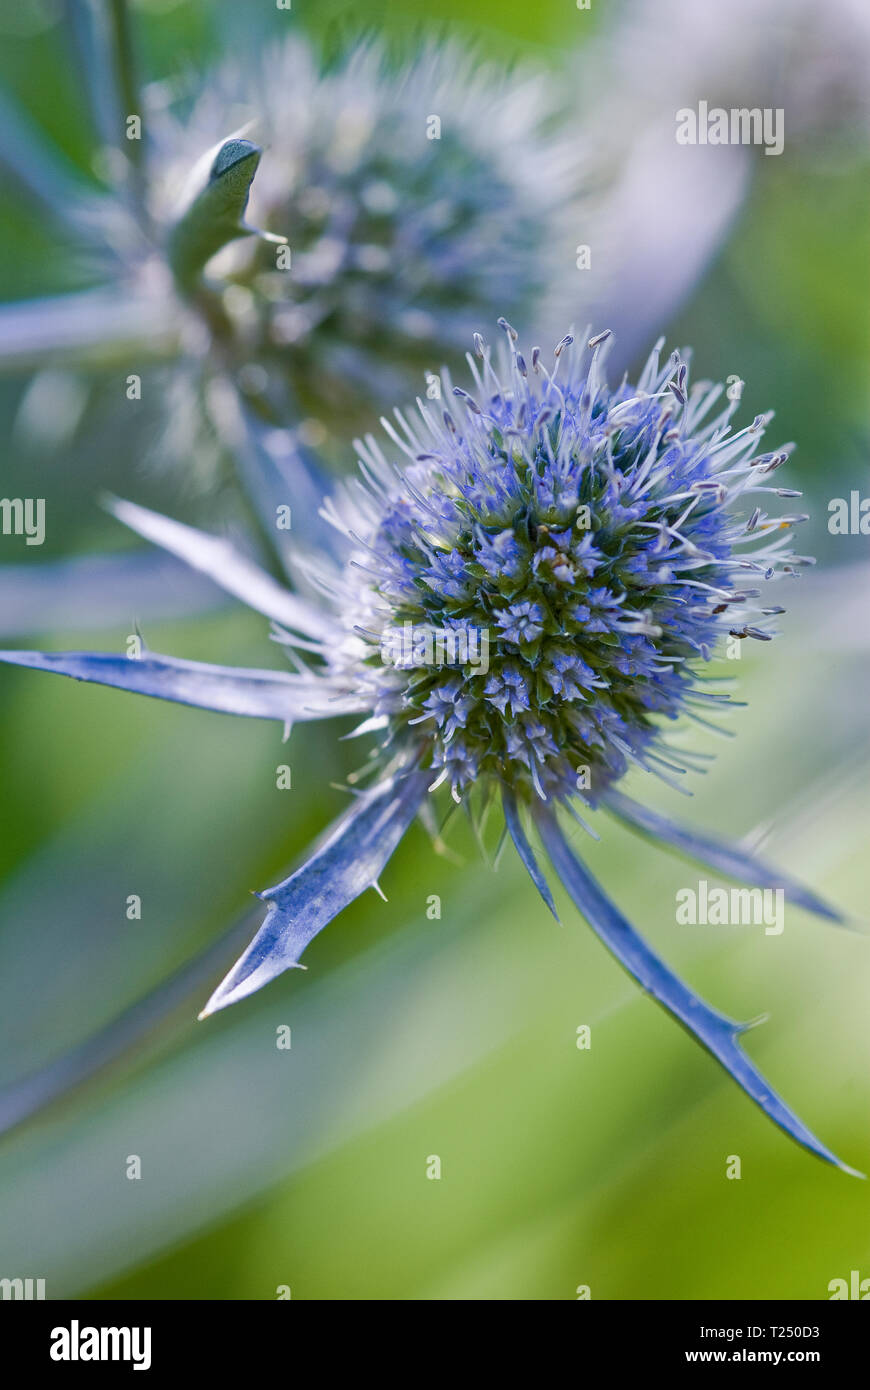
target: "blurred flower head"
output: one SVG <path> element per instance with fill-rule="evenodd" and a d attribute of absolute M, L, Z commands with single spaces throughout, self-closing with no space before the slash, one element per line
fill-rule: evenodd
<path fill-rule="evenodd" d="M 429 43 L 412 61 L 397 67 L 374 40 L 358 46 L 325 70 L 307 42 L 294 37 L 259 55 L 252 65 L 226 64 L 203 83 L 202 91 L 183 118 L 158 107 L 146 118 L 151 148 L 149 206 L 158 229 L 170 227 L 200 190 L 215 148 L 236 130 L 264 149 L 251 194 L 251 219 L 270 233 L 286 238 L 286 249 L 253 236 L 229 245 L 214 264 L 223 282 L 222 301 L 230 348 L 239 360 L 276 370 L 305 404 L 334 412 L 336 405 L 391 400 L 405 392 L 422 367 L 455 356 L 480 320 L 491 321 L 502 307 L 523 314 L 552 296 L 554 271 L 570 264 L 582 178 L 578 139 L 559 82 L 532 71 L 508 73 L 476 59 L 457 44 Z"/>

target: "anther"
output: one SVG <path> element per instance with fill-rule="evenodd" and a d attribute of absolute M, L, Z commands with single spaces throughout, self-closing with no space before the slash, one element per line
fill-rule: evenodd
<path fill-rule="evenodd" d="M 463 400 L 468 409 L 480 416 L 482 413 L 475 400 L 466 392 L 462 388 L 454 387 L 453 394 L 457 397 Z"/>

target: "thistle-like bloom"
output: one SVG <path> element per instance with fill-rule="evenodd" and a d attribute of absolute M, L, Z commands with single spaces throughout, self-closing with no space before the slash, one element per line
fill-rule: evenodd
<path fill-rule="evenodd" d="M 255 222 L 287 240 L 289 256 L 252 237 L 228 247 L 222 260 L 224 325 L 252 359 L 285 375 L 297 396 L 330 409 L 353 388 L 366 402 L 405 390 L 408 374 L 461 352 L 476 326 L 512 303 L 518 312 L 552 293 L 554 272 L 572 270 L 577 198 L 580 185 L 577 131 L 570 128 L 557 82 L 534 72 L 505 74 L 492 65 L 476 63 L 458 45 L 429 43 L 415 60 L 396 70 L 377 43 L 363 44 L 325 72 L 307 42 L 293 38 L 266 52 L 253 70 L 234 63 L 215 73 L 183 122 L 151 116 L 151 209 L 157 225 L 172 225 L 176 196 L 205 152 L 230 134 L 227 118 L 250 121 L 250 135 L 266 150 L 251 195 Z"/>
<path fill-rule="evenodd" d="M 738 403 L 705 381 L 690 387 L 688 363 L 675 353 L 662 367 L 657 344 L 636 386 L 608 389 L 601 368 L 609 333 L 590 339 L 591 358 L 566 335 L 546 361 L 537 348 L 521 354 L 514 330 L 502 320 L 505 341 L 495 357 L 478 335 L 469 392 L 441 375 L 442 398 L 419 403 L 419 418 L 384 425 L 395 449 L 387 454 L 371 437 L 358 447 L 363 479 L 324 508 L 340 539 L 337 559 L 320 561 L 311 576 L 324 598 L 321 607 L 288 593 L 220 541 L 125 502 L 113 504 L 119 519 L 184 559 L 274 621 L 298 668 L 295 674 L 210 666 L 148 654 L 134 661 L 109 654 L 4 652 L 4 660 L 224 712 L 284 721 L 362 714 L 355 734 L 376 739 L 363 789 L 307 863 L 263 897 L 269 909 L 257 936 L 211 997 L 204 1014 L 238 1001 L 294 965 L 313 936 L 378 877 L 409 825 L 441 784 L 474 812 L 499 795 L 508 833 L 544 901 L 555 915 L 554 899 L 526 831 L 531 821 L 559 880 L 591 926 L 632 975 L 706 1046 L 772 1119 L 813 1152 L 843 1167 L 775 1093 L 738 1045 L 743 1025 L 710 1008 L 667 968 L 603 892 L 572 847 L 559 816 L 570 811 L 580 820 L 600 808 L 724 873 L 761 886 L 782 888 L 794 903 L 838 922 L 841 916 L 801 885 L 747 853 L 672 823 L 628 798 L 616 785 L 634 767 L 670 780 L 691 769 L 697 756 L 671 746 L 667 727 L 682 715 L 702 723 L 729 701 L 703 673 L 720 638 L 768 640 L 781 606 L 761 597 L 768 582 L 795 575 L 805 559 L 790 553 L 788 532 L 800 515 L 767 513 L 773 499 L 798 496 L 773 477 L 790 450 L 761 451 L 766 415 L 732 434 L 730 422 Z"/>

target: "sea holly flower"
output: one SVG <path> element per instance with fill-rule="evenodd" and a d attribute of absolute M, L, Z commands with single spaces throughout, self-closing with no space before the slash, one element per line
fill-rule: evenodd
<path fill-rule="evenodd" d="M 583 916 L 626 969 L 711 1052 L 771 1119 L 814 1153 L 845 1168 L 771 1089 L 739 1044 L 745 1025 L 708 1006 L 662 962 L 597 883 L 565 831 L 566 814 L 581 822 L 600 809 L 724 874 L 763 887 L 781 887 L 793 903 L 839 923 L 843 917 L 806 887 L 749 853 L 672 822 L 629 798 L 617 784 L 637 767 L 672 784 L 693 768 L 696 756 L 671 746 L 666 730 L 681 717 L 707 724 L 730 699 L 703 671 L 720 638 L 767 640 L 783 607 L 762 596 L 768 584 L 793 578 L 806 560 L 791 553 L 788 533 L 801 515 L 766 510 L 793 493 L 772 476 L 790 452 L 760 450 L 768 414 L 732 431 L 736 403 L 708 382 L 690 384 L 688 359 L 675 353 L 662 364 L 658 343 L 635 385 L 607 386 L 602 361 L 609 335 L 600 333 L 582 348 L 567 334 L 548 361 L 537 348 L 521 354 L 514 330 L 502 319 L 505 339 L 496 355 L 478 336 L 468 392 L 442 373 L 443 402 L 419 402 L 419 415 L 385 423 L 390 449 L 370 437 L 358 445 L 363 482 L 340 493 L 323 508 L 340 539 L 341 559 L 322 557 L 310 575 L 323 598 L 319 603 L 293 595 L 221 541 L 124 501 L 111 504 L 118 519 L 210 577 L 273 621 L 296 666 L 294 673 L 208 665 L 145 652 L 137 661 L 107 653 L 2 652 L 5 661 L 236 715 L 293 722 L 354 714 L 356 735 L 375 742 L 353 801 L 306 863 L 285 881 L 261 894 L 268 911 L 259 932 L 205 1005 L 204 1015 L 238 1002 L 295 965 L 314 935 L 379 877 L 405 831 L 441 786 L 476 817 L 496 795 L 502 800 L 506 831 L 550 912 L 557 912 L 550 886 L 528 835 L 533 826 L 553 871 Z M 489 663 L 400 667 L 380 658 L 384 634 L 405 626 L 487 628 Z M 516 642 L 515 623 L 532 618 L 538 630 L 533 643 Z M 491 562 L 497 553 L 509 559 L 509 574 Z"/>

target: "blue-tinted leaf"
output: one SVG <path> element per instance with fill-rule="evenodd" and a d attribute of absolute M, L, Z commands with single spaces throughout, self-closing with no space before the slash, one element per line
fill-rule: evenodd
<path fill-rule="evenodd" d="M 334 554 L 340 549 L 340 539 L 336 531 L 320 514 L 324 501 L 335 488 L 335 479 L 322 467 L 313 451 L 304 446 L 295 431 L 290 429 L 268 429 L 238 402 L 234 424 L 224 423 L 231 432 L 234 457 L 250 497 L 267 532 L 273 537 L 283 565 L 297 587 L 304 588 L 308 582 L 303 562 L 312 554 Z M 291 508 L 292 530 L 277 531 L 275 525 L 277 510 L 282 504 Z"/>
<path fill-rule="evenodd" d="M 292 594 L 252 561 L 235 550 L 229 541 L 203 532 L 128 501 L 110 498 L 106 504 L 118 519 L 142 536 L 167 550 L 260 613 L 287 627 L 315 638 L 323 638 L 336 626 L 326 611 Z"/>
<path fill-rule="evenodd" d="M 0 651 L 0 661 L 50 672 L 154 697 L 233 715 L 280 720 L 285 723 L 328 717 L 362 708 L 358 701 L 348 698 L 332 699 L 327 682 L 277 671 L 225 667 L 148 653 L 137 659 L 106 653 L 72 652 Z"/>
<path fill-rule="evenodd" d="M 515 798 L 506 788 L 503 794 L 503 805 L 505 818 L 511 838 L 523 864 L 543 900 L 557 921 L 559 920 L 549 887 L 536 859 L 521 822 Z"/>
<path fill-rule="evenodd" d="M 178 307 L 166 294 L 143 296 L 116 285 L 0 306 L 0 371 L 19 373 L 48 366 L 68 366 L 96 369 L 116 369 L 133 355 L 138 363 L 174 357 L 179 352 L 181 320 Z"/>
<path fill-rule="evenodd" d="M 774 1091 L 738 1045 L 738 1037 L 752 1024 L 736 1022 L 708 1005 L 666 966 L 608 898 L 570 847 L 551 808 L 542 806 L 535 815 L 543 842 L 560 879 L 581 913 L 627 971 L 704 1045 L 757 1104 L 777 1124 L 801 1144 L 825 1160 L 851 1174 L 862 1177 L 823 1145 Z"/>
<path fill-rule="evenodd" d="M 300 956 L 315 935 L 367 888 L 375 886 L 379 876 L 417 812 L 426 794 L 432 773 L 418 771 L 397 775 L 364 794 L 338 822 L 321 848 L 296 872 L 279 885 L 258 895 L 269 904 L 266 919 L 252 942 L 209 999 L 200 1017 L 209 1015 L 252 994 L 280 974 L 298 964 Z"/>
<path fill-rule="evenodd" d="M 693 858 L 730 877 L 764 888 L 781 888 L 789 900 L 808 911 L 813 912 L 841 925 L 848 925 L 845 916 L 803 885 L 748 851 L 677 824 L 614 789 L 603 798 L 604 804 L 624 822 L 659 842 L 663 841 Z"/>

